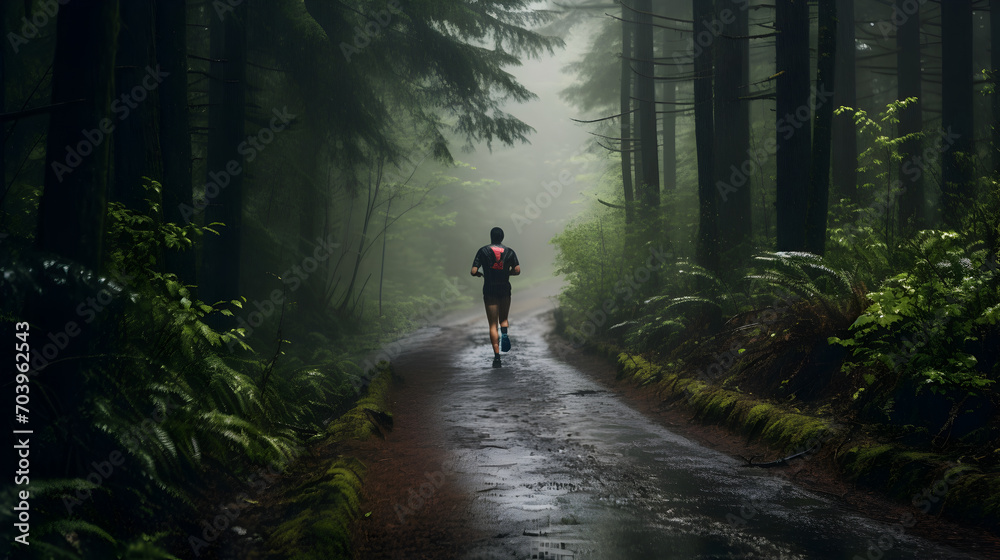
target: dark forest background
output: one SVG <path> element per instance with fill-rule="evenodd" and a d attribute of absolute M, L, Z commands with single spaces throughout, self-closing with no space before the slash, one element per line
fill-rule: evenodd
<path fill-rule="evenodd" d="M 3 386 L 31 385 L 33 553 L 46 558 L 170 558 L 190 549 L 198 505 L 263 465 L 288 465 L 363 393 L 385 342 L 475 298 L 448 285 L 470 262 L 458 223 L 484 228 L 481 216 L 496 216 L 492 178 L 477 175 L 456 156 L 464 148 L 492 149 L 528 142 L 533 127 L 508 111 L 535 95 L 508 71 L 523 60 L 549 57 L 573 32 L 593 39 L 586 53 L 566 70 L 573 83 L 562 92 L 594 139 L 580 152 L 598 171 L 570 174 L 535 190 L 522 214 L 502 217 L 509 232 L 545 213 L 549 196 L 583 176 L 580 214 L 552 240 L 559 255 L 551 266 L 566 278 L 557 324 L 576 343 L 610 341 L 701 373 L 703 382 L 757 388 L 803 407 L 829 405 L 840 418 L 878 419 L 928 448 L 958 453 L 988 469 L 996 467 L 1000 290 L 997 263 L 1000 238 L 1000 98 L 995 91 L 1000 54 L 1000 8 L 994 0 L 640 1 L 541 5 L 519 0 L 207 0 L 23 0 L 2 3 L 0 253 L 3 341 L 30 345 L 23 369 Z M 13 516 L 17 487 L 7 484 L 1 513 Z"/>

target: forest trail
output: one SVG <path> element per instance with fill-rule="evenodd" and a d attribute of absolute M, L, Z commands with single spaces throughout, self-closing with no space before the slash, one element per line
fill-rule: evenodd
<path fill-rule="evenodd" d="M 359 451 L 369 468 L 362 508 L 363 516 L 354 529 L 357 558 L 461 558 L 465 559 L 526 558 L 555 546 L 566 559 L 829 558 L 977 558 L 917 537 L 897 523 L 874 520 L 857 513 L 857 508 L 759 469 L 740 468 L 741 461 L 680 435 L 636 408 L 636 404 L 594 379 L 607 378 L 610 365 L 583 357 L 560 362 L 551 348 L 551 303 L 542 287 L 514 295 L 511 334 L 514 346 L 499 370 L 492 369 L 486 324 L 477 310 L 455 315 L 408 338 L 405 351 L 393 363 L 402 381 L 393 391 L 394 430 L 383 440 L 371 441 Z M 885 510 L 864 510 L 878 519 L 898 519 L 900 514 L 887 505 Z"/>

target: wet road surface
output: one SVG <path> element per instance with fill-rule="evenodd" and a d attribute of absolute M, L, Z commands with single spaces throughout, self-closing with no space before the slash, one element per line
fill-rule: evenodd
<path fill-rule="evenodd" d="M 768 470 L 741 468 L 740 461 L 677 435 L 645 416 L 583 372 L 557 359 L 547 344 L 551 303 L 535 301 L 528 316 L 512 311 L 512 351 L 504 356 L 504 367 L 493 370 L 485 321 L 475 313 L 442 327 L 427 328 L 408 340 L 396 366 L 409 385 L 415 385 L 413 366 L 434 357 L 440 382 L 433 394 L 423 395 L 425 434 L 441 452 L 440 480 L 466 499 L 463 507 L 445 513 L 428 506 L 418 513 L 423 517 L 449 516 L 477 539 L 450 543 L 459 558 L 665 559 L 932 558 L 976 558 L 910 535 L 902 527 L 867 519 L 829 496 L 809 492 Z"/>

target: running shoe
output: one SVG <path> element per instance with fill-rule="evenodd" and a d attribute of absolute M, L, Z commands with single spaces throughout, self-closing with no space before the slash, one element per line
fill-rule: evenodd
<path fill-rule="evenodd" d="M 511 347 L 511 343 L 507 333 L 501 333 L 501 352 L 508 352 Z"/>
<path fill-rule="evenodd" d="M 493 361 L 492 366 L 494 368 L 499 368 L 503 365 L 501 365 L 501 360 L 499 356 L 496 356 Z"/>

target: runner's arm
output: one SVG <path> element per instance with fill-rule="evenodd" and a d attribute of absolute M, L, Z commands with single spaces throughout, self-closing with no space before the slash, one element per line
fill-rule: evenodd
<path fill-rule="evenodd" d="M 520 275 L 520 267 L 519 265 L 515 265 L 510 271 L 510 276 L 515 276 Z"/>
<path fill-rule="evenodd" d="M 482 277 L 482 273 L 479 270 L 481 264 L 480 261 L 480 254 L 481 253 L 477 252 L 472 264 L 471 275 L 477 277 Z"/>

